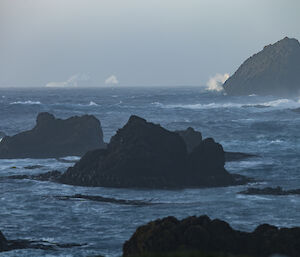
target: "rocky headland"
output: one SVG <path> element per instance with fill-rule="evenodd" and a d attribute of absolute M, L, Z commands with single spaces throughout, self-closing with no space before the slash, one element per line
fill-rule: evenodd
<path fill-rule="evenodd" d="M 169 217 L 153 221 L 143 226 L 138 227 L 136 231 L 132 236 L 123 246 L 123 256 L 139 256 L 158 253 L 165 254 L 169 252 L 194 251 L 199 251 L 207 253 L 218 253 L 225 256 L 239 255 L 243 255 L 258 257 L 266 257 L 274 254 L 278 254 L 291 257 L 300 257 L 300 246 L 299 242 L 300 234 L 300 227 L 290 228 L 279 228 L 275 226 L 264 224 L 259 226 L 252 232 L 245 232 L 233 229 L 229 224 L 224 221 L 217 219 L 211 219 L 207 216 L 203 216 L 197 217 L 193 216 L 182 220 L 179 220 L 174 217 Z"/>
<path fill-rule="evenodd" d="M 99 148 L 105 148 L 106 146 L 103 140 L 103 134 L 100 121 L 93 116 L 89 115 L 77 116 L 72 117 L 65 120 L 55 118 L 52 114 L 46 112 L 38 114 L 35 127 L 31 130 L 19 133 L 13 136 L 5 136 L 0 143 L 0 158 L 3 159 L 28 158 L 55 158 L 69 156 L 81 156 L 90 150 L 93 150 Z"/>
<path fill-rule="evenodd" d="M 287 37 L 275 43 L 265 46 L 263 50 L 247 59 L 229 79 L 223 85 L 225 92 L 229 95 L 250 95 L 254 94 L 259 95 L 292 96 L 298 95 L 300 91 L 300 79 L 299 75 L 300 69 L 300 44 L 298 40 Z"/>

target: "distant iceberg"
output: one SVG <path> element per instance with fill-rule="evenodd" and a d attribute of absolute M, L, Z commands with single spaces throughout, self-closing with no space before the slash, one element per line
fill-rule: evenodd
<path fill-rule="evenodd" d="M 91 85 L 91 79 L 89 75 L 85 73 L 79 73 L 72 76 L 67 80 L 62 82 L 50 82 L 46 84 L 46 87 L 53 88 L 57 88 L 82 87 Z"/>

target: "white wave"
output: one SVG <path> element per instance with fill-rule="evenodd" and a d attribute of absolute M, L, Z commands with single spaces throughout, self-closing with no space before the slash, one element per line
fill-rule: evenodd
<path fill-rule="evenodd" d="M 278 100 L 274 100 L 266 102 L 251 104 L 245 104 L 244 107 L 255 107 L 259 106 L 268 107 L 285 108 L 296 108 L 300 106 L 300 100 L 296 101 L 289 99 L 276 99 Z"/>
<path fill-rule="evenodd" d="M 90 101 L 89 106 L 98 106 L 98 104 L 94 103 L 96 102 Z"/>
<path fill-rule="evenodd" d="M 76 161 L 80 160 L 80 157 L 76 156 L 68 156 L 60 158 L 61 160 L 72 161 Z"/>
<path fill-rule="evenodd" d="M 206 85 L 208 91 L 216 91 L 218 92 L 223 91 L 223 85 L 225 81 L 229 78 L 229 74 L 227 73 L 223 74 L 217 73 L 214 77 L 210 77 L 210 78 Z"/>
<path fill-rule="evenodd" d="M 242 106 L 242 104 L 234 103 L 224 103 L 220 104 L 216 103 L 202 104 L 173 104 L 165 105 L 161 103 L 157 102 L 150 103 L 158 107 L 167 108 L 173 109 L 171 108 L 175 108 L 194 109 L 205 109 L 224 108 L 237 108 Z"/>
<path fill-rule="evenodd" d="M 30 100 L 26 101 L 16 101 L 9 104 L 14 105 L 19 104 L 30 105 L 39 105 L 42 103 L 39 101 L 33 101 Z"/>
<path fill-rule="evenodd" d="M 271 139 L 270 144 L 279 144 L 284 142 L 284 141 L 277 139 L 276 140 L 272 140 Z"/>
<path fill-rule="evenodd" d="M 300 100 L 296 101 L 288 99 L 278 99 L 276 100 L 275 100 L 264 102 L 248 103 L 250 104 L 240 103 L 233 103 L 229 102 L 225 103 L 216 103 L 214 102 L 206 104 L 163 104 L 159 102 L 152 102 L 151 105 L 154 105 L 158 107 L 170 109 L 174 108 L 193 109 L 204 109 L 225 108 L 232 108 L 249 107 L 258 108 L 265 107 L 280 108 L 284 109 L 291 108 L 296 108 L 300 107 Z"/>
<path fill-rule="evenodd" d="M 115 85 L 119 84 L 119 81 L 115 75 L 113 75 L 109 76 L 109 77 L 105 79 L 105 84 L 108 85 Z"/>

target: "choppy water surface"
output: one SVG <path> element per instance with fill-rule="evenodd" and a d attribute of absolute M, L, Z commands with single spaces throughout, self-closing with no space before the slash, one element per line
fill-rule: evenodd
<path fill-rule="evenodd" d="M 259 158 L 226 164 L 228 171 L 254 177 L 258 182 L 256 186 L 282 186 L 286 188 L 300 188 L 300 137 L 299 133 L 300 121 L 300 114 L 291 110 L 300 107 L 298 99 L 250 96 L 244 97 L 231 97 L 218 94 L 206 93 L 196 88 L 149 89 L 119 88 L 105 89 L 36 89 L 32 90 L 8 89 L 0 89 L 0 131 L 10 135 L 34 127 L 36 115 L 40 112 L 48 111 L 63 119 L 72 115 L 94 114 L 101 122 L 106 142 L 118 128 L 123 126 L 131 114 L 136 114 L 172 130 L 184 129 L 190 126 L 201 131 L 204 137 L 213 137 L 228 151 L 239 151 L 259 154 Z M 244 230 L 251 230 L 260 223 L 267 223 L 282 226 L 300 226 L 300 196 L 243 196 L 235 193 L 242 190 L 247 186 L 204 189 L 190 189 L 173 191 L 161 190 L 142 190 L 77 187 L 37 181 L 0 179 L 0 229 L 8 239 L 43 239 L 51 242 L 88 244 L 84 246 L 54 251 L 22 250 L 3 253 L 0 256 L 92 256 L 98 254 L 109 256 L 117 256 L 121 254 L 123 242 L 128 239 L 138 226 L 156 218 L 172 215 L 181 218 L 191 215 L 207 214 L 212 217 L 226 220 L 236 228 Z M 24 159 L 22 160 L 0 160 L 0 177 L 15 174 L 25 174 L 46 172 L 54 169 L 65 170 L 70 164 L 51 159 L 40 160 Z M 150 200 L 158 205 L 138 207 L 88 201 L 62 201 L 52 196 L 59 195 L 70 195 L 75 193 L 92 194 L 123 199 Z M 42 165 L 42 168 L 31 170 L 24 169 L 25 165 Z"/>

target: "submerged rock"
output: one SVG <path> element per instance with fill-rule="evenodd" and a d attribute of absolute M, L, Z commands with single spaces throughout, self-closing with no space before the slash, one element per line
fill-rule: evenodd
<path fill-rule="evenodd" d="M 277 196 L 284 195 L 300 195 L 300 189 L 284 190 L 282 189 L 284 188 L 277 186 L 279 187 L 273 187 L 259 188 L 255 188 L 251 187 L 244 191 L 239 192 L 239 194 L 252 195 L 279 195 Z"/>
<path fill-rule="evenodd" d="M 27 179 L 43 181 L 49 181 L 58 182 L 62 174 L 62 173 L 56 170 L 52 171 L 50 171 L 48 172 L 35 175 L 26 175 L 28 174 L 20 175 L 13 175 L 5 177 L 2 177 L 2 179 Z"/>
<path fill-rule="evenodd" d="M 21 158 L 55 158 L 74 155 L 75 156 L 81 156 L 88 151 L 99 148 L 104 148 L 103 135 L 100 123 L 94 116 L 89 115 L 77 116 L 69 118 L 65 120 L 57 119 L 50 113 L 40 113 L 37 118 L 36 126 L 31 130 L 23 132 L 13 136 L 5 136 L 0 143 L 0 158 L 4 159 Z"/>
<path fill-rule="evenodd" d="M 275 254 L 279 254 L 286 255 L 290 257 L 296 257 L 300 256 L 300 228 L 278 228 L 274 226 L 266 224 L 260 225 L 252 232 L 244 232 L 231 228 L 229 224 L 224 221 L 217 219 L 212 220 L 206 216 L 197 217 L 193 216 L 182 220 L 178 220 L 174 217 L 169 217 L 153 221 L 143 226 L 140 226 L 132 236 L 123 246 L 123 256 L 135 256 L 152 253 L 163 253 L 179 251 L 199 251 L 208 253 L 235 254 L 247 255 L 257 257 L 266 257 Z"/>
<path fill-rule="evenodd" d="M 90 195 L 74 194 L 76 195 L 68 196 L 56 196 L 57 199 L 62 200 L 87 200 L 99 202 L 110 203 L 125 205 L 129 205 L 144 206 L 152 205 L 155 203 L 151 203 L 151 201 L 131 200 L 119 199 L 107 197 L 104 197 L 96 195 Z"/>
<path fill-rule="evenodd" d="M 239 68 L 223 85 L 226 93 L 230 95 L 250 95 L 252 94 L 261 95 L 294 96 L 299 94 L 300 90 L 300 79 L 299 75 L 300 69 L 300 45 L 299 40 L 287 38 L 285 38 L 272 45 L 265 46 L 263 50 L 247 59 Z"/>
<path fill-rule="evenodd" d="M 25 166 L 24 169 L 28 169 L 31 170 L 35 169 L 39 169 L 45 166 L 39 165 L 27 165 L 29 166 Z"/>
<path fill-rule="evenodd" d="M 236 152 L 225 152 L 225 158 L 226 162 L 239 161 L 247 159 L 252 158 L 258 157 L 258 155 L 248 153 Z"/>
<path fill-rule="evenodd" d="M 83 246 L 80 244 L 76 244 L 72 243 L 64 244 L 50 242 L 43 240 L 37 240 L 39 241 L 33 240 L 24 240 L 20 239 L 16 240 L 7 240 L 4 236 L 0 230 L 0 252 L 15 250 L 22 249 L 30 249 L 51 250 L 56 250 L 59 248 L 69 248 L 79 246 Z"/>
<path fill-rule="evenodd" d="M 225 170 L 224 165 L 225 161 L 223 147 L 212 139 L 205 139 L 190 153 L 187 152 L 187 148 L 184 141 L 178 133 L 169 131 L 156 124 L 151 123 L 137 116 L 131 116 L 126 125 L 117 131 L 116 135 L 112 137 L 107 149 L 100 149 L 88 152 L 81 159 L 75 166 L 70 168 L 60 177 L 59 181 L 63 183 L 75 185 L 88 186 L 121 187 L 156 188 L 197 187 L 218 186 L 225 186 L 246 183 L 247 179 L 237 179 Z"/>

